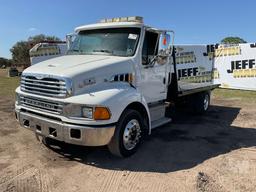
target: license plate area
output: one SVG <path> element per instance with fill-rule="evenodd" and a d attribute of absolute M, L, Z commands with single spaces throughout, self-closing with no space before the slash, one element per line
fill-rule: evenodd
<path fill-rule="evenodd" d="M 37 134 L 42 136 L 49 137 L 59 140 L 63 140 L 63 136 L 64 132 L 63 133 L 63 128 L 62 124 L 45 120 L 43 119 L 39 119 L 35 117 L 31 117 L 26 115 L 21 115 L 20 118 L 20 122 L 22 126 L 30 130 L 35 132 Z"/>

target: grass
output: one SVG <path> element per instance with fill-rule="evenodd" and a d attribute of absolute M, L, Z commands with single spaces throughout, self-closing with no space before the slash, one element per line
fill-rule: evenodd
<path fill-rule="evenodd" d="M 3 97 L 9 97 L 14 98 L 15 96 L 15 90 L 19 85 L 20 78 L 18 77 L 4 77 L 0 76 L 0 95 L 1 99 Z"/>
<path fill-rule="evenodd" d="M 240 101 L 251 102 L 256 102 L 256 91 L 248 91 L 240 90 L 222 89 L 218 88 L 213 91 L 213 96 L 218 99 L 239 99 Z"/>

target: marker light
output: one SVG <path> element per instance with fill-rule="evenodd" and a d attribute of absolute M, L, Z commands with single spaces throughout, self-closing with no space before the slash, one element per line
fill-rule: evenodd
<path fill-rule="evenodd" d="M 110 119 L 111 115 L 109 111 L 106 107 L 95 107 L 94 114 L 94 120 L 106 120 Z"/>
<path fill-rule="evenodd" d="M 129 17 L 120 17 L 114 18 L 104 19 L 100 20 L 100 23 L 106 23 L 121 22 L 134 22 L 143 23 L 143 17 L 137 16 L 133 16 Z"/>

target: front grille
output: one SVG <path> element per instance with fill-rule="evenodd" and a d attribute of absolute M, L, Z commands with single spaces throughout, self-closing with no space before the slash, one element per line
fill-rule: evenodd
<path fill-rule="evenodd" d="M 61 121 L 61 119 L 56 117 L 51 116 L 39 113 L 29 110 L 25 109 L 21 109 L 21 112 L 34 115 L 49 119 L 56 121 L 62 122 Z"/>
<path fill-rule="evenodd" d="M 22 76 L 21 79 L 21 90 L 25 92 L 32 93 L 38 95 L 48 96 L 52 97 L 65 97 L 67 94 L 67 89 L 65 80 L 61 79 L 45 77 L 46 78 L 38 78 L 35 76 Z"/>
<path fill-rule="evenodd" d="M 21 96 L 20 97 L 20 101 L 21 105 L 27 107 L 35 109 L 42 111 L 48 112 L 56 114 L 61 114 L 63 110 L 63 104 L 58 102 L 56 102 L 45 100 L 40 99 L 31 97 Z"/>

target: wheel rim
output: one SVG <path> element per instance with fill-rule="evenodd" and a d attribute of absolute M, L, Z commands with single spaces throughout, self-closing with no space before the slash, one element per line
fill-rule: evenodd
<path fill-rule="evenodd" d="M 134 149 L 139 142 L 141 135 L 141 128 L 139 123 L 138 120 L 134 119 L 132 119 L 126 124 L 123 136 L 123 143 L 126 150 L 130 150 Z"/>
<path fill-rule="evenodd" d="M 209 105 L 209 96 L 206 94 L 204 98 L 204 110 L 206 111 L 208 109 Z"/>

